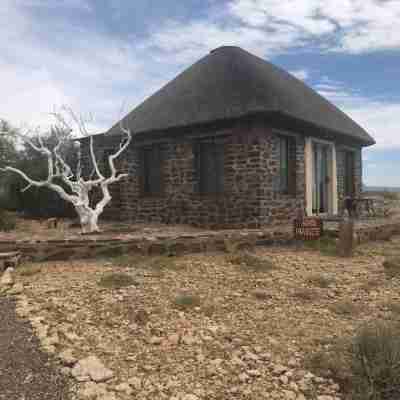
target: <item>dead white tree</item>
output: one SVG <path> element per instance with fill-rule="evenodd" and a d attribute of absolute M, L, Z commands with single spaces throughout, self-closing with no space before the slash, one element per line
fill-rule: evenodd
<path fill-rule="evenodd" d="M 32 187 L 46 187 L 58 193 L 63 200 L 72 203 L 79 217 L 83 233 L 100 232 L 98 220 L 105 207 L 112 199 L 109 189 L 110 185 L 124 178 L 129 174 L 118 174 L 114 161 L 127 149 L 131 142 L 132 138 L 131 130 L 120 124 L 120 129 L 126 138 L 120 142 L 119 147 L 114 153 L 108 156 L 108 162 L 110 173 L 110 177 L 105 177 L 101 171 L 95 153 L 93 135 L 89 134 L 86 125 L 87 121 L 73 113 L 72 110 L 64 107 L 61 113 L 56 112 L 52 113 L 56 123 L 52 128 L 57 137 L 57 145 L 52 149 L 45 145 L 38 129 L 34 130 L 27 130 L 22 133 L 18 130 L 0 133 L 7 135 L 13 135 L 22 140 L 38 152 L 47 158 L 48 168 L 47 179 L 40 181 L 33 180 L 24 172 L 12 166 L 1 167 L 0 171 L 15 173 L 26 181 L 28 185 L 21 191 L 25 191 Z M 72 133 L 71 124 L 67 122 L 67 115 L 78 128 L 81 135 L 88 137 L 90 158 L 93 166 L 93 171 L 88 179 L 84 178 L 82 173 L 81 150 L 80 141 L 75 141 L 77 153 L 77 167 L 73 169 L 67 163 L 61 153 L 62 146 L 66 143 L 67 138 L 65 132 Z M 90 206 L 90 193 L 96 187 L 101 188 L 102 198 L 94 205 Z M 60 185 L 54 182 L 58 177 L 68 189 L 66 190 Z M 37 142 L 33 139 L 32 135 L 37 137 Z"/>

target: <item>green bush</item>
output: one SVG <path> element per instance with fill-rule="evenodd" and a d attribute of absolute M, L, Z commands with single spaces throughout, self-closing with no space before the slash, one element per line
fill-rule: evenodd
<path fill-rule="evenodd" d="M 0 209 L 0 231 L 2 231 L 6 232 L 14 230 L 16 227 L 16 218 L 15 214 L 5 211 Z"/>

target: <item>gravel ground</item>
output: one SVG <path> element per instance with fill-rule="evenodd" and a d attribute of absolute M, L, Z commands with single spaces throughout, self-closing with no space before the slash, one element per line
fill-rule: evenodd
<path fill-rule="evenodd" d="M 48 356 L 40 350 L 38 341 L 34 335 L 29 323 L 23 321 L 16 316 L 15 309 L 15 302 L 8 298 L 0 297 L 0 399 L 9 400 L 65 400 L 70 399 L 67 380 L 61 375 L 56 370 Z"/>

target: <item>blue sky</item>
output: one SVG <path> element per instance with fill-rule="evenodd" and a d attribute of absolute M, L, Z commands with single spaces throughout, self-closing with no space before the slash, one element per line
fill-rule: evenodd
<path fill-rule="evenodd" d="M 238 45 L 288 70 L 333 102 L 352 117 L 376 138 L 377 145 L 364 150 L 365 182 L 369 185 L 400 186 L 400 137 L 398 130 L 400 115 L 400 0 L 187 0 L 179 2 L 174 0 L 0 0 L 0 86 L 3 99 L 0 116 L 15 124 L 47 124 L 49 111 L 65 103 L 80 113 L 94 113 L 96 120 L 93 130 L 105 129 L 120 117 L 122 104 L 129 110 L 189 65 L 208 53 L 212 49 L 222 45 Z"/>

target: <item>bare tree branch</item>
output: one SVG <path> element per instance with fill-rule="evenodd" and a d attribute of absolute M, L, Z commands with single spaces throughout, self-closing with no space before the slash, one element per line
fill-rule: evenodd
<path fill-rule="evenodd" d="M 126 139 L 120 143 L 119 148 L 107 158 L 112 176 L 106 178 L 100 170 L 95 153 L 93 135 L 89 135 L 85 119 L 77 115 L 69 107 L 62 107 L 64 114 L 56 111 L 51 113 L 57 124 L 52 127 L 58 141 L 51 151 L 45 144 L 42 137 L 38 134 L 38 130 L 28 130 L 23 133 L 18 131 L 11 133 L 21 139 L 35 150 L 47 158 L 48 170 L 47 179 L 40 181 L 32 179 L 24 172 L 14 167 L 8 166 L 0 170 L 17 174 L 28 184 L 22 191 L 25 191 L 32 187 L 46 187 L 58 193 L 61 198 L 73 204 L 80 218 L 83 232 L 92 232 L 99 231 L 97 223 L 99 217 L 112 198 L 108 186 L 125 178 L 128 174 L 118 174 L 114 162 L 128 147 L 132 140 L 131 131 L 120 124 L 121 131 L 126 135 Z M 66 142 L 66 135 L 71 133 L 72 129 L 66 118 L 65 113 L 76 124 L 81 135 L 89 136 L 89 152 L 94 170 L 87 181 L 82 177 L 81 148 L 77 146 L 78 159 L 75 174 L 61 153 L 61 148 Z M 95 187 L 101 187 L 102 197 L 95 207 L 90 207 L 90 192 Z M 63 187 L 53 182 L 55 178 L 60 178 L 73 194 L 67 193 Z M 37 136 L 38 144 L 30 137 L 33 132 Z M 0 132 L 0 134 L 10 134 L 10 132 Z M 94 180 L 93 174 L 97 176 Z"/>

